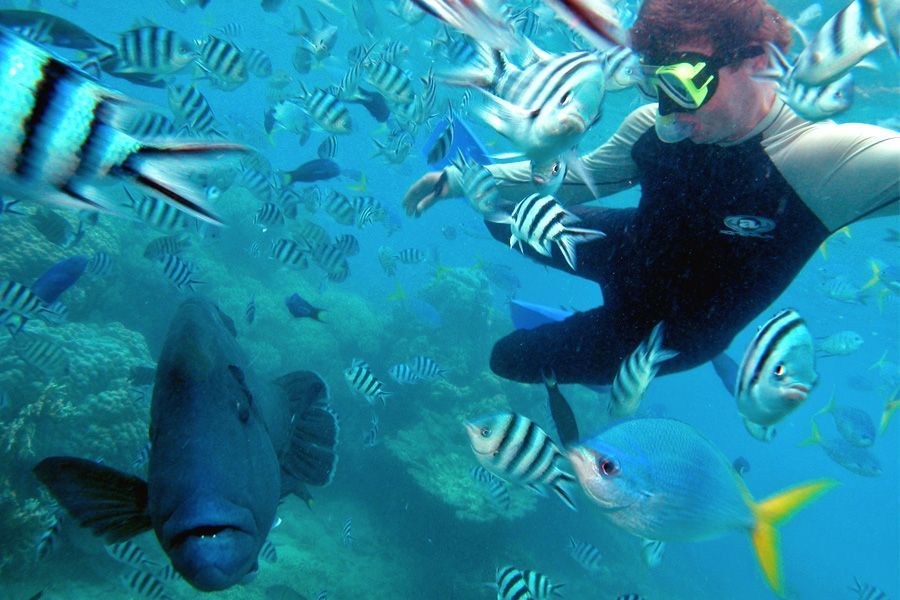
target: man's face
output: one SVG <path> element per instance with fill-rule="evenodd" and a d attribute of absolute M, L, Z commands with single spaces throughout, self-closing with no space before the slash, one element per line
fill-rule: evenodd
<path fill-rule="evenodd" d="M 695 143 L 709 144 L 734 140 L 749 132 L 758 122 L 770 105 L 771 93 L 764 93 L 772 85 L 754 80 L 750 77 L 765 66 L 767 58 L 763 55 L 732 65 L 723 67 L 717 72 L 718 85 L 711 99 L 697 110 L 674 113 L 677 122 L 689 124 L 693 129 L 689 139 Z M 715 57 L 714 47 L 708 43 L 694 43 L 678 46 L 675 52 L 694 52 Z"/>

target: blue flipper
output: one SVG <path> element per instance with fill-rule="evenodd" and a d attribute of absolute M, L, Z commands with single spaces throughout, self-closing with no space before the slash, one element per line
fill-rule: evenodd
<path fill-rule="evenodd" d="M 453 125 L 453 141 L 445 156 L 428 166 L 436 170 L 442 169 L 450 164 L 453 159 L 457 157 L 459 150 L 468 159 L 482 165 L 491 164 L 492 161 L 487 152 L 460 114 L 452 113 Z M 433 147 L 448 125 L 448 118 L 445 116 L 440 119 L 423 145 L 421 153 L 426 158 Z"/>

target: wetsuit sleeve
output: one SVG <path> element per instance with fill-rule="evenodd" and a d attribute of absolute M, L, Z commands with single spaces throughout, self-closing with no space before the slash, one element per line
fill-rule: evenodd
<path fill-rule="evenodd" d="M 768 142 L 767 150 L 775 165 L 805 203 L 830 231 L 835 231 L 853 222 L 871 217 L 897 214 L 900 195 L 900 134 L 885 128 L 859 123 L 838 124 L 831 122 L 820 122 L 788 132 Z"/>
<path fill-rule="evenodd" d="M 584 172 L 592 181 L 599 197 L 607 196 L 623 190 L 636 184 L 637 168 L 631 156 L 631 147 L 648 128 L 653 126 L 656 104 L 640 107 L 628 115 L 615 133 L 609 140 L 589 154 L 582 156 Z M 515 203 L 535 190 L 531 180 L 531 169 L 529 160 L 510 163 L 487 165 L 488 170 L 500 182 L 502 199 Z M 574 168 L 570 168 L 557 196 L 567 205 L 578 204 L 591 201 L 595 198 Z M 449 167 L 445 170 L 448 178 L 450 196 L 461 196 L 460 171 L 454 167 Z"/>

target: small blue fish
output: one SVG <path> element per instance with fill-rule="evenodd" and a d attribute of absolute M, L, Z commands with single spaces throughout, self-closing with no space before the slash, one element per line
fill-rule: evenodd
<path fill-rule="evenodd" d="M 295 293 L 285 299 L 285 303 L 291 315 L 297 318 L 302 318 L 307 317 L 321 322 L 320 314 L 325 309 L 317 308 L 312 305 L 297 293 Z"/>
<path fill-rule="evenodd" d="M 278 558 L 276 549 L 274 545 L 270 540 L 266 540 L 263 544 L 260 550 L 259 555 L 262 559 L 269 563 L 276 563 Z"/>
<path fill-rule="evenodd" d="M 351 547 L 353 543 L 352 526 L 352 519 L 348 518 L 344 523 L 342 528 L 341 537 L 342 543 L 346 546 Z"/>

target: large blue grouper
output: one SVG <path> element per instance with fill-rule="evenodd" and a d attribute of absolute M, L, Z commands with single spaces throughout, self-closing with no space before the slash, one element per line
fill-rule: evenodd
<path fill-rule="evenodd" d="M 336 464 L 337 418 L 326 403 L 328 388 L 319 376 L 309 371 L 295 371 L 270 382 L 255 377 L 237 341 L 233 322 L 209 301 L 195 296 L 181 303 L 171 324 L 158 364 L 151 407 L 149 472 L 148 481 L 92 461 L 73 457 L 52 457 L 43 459 L 33 471 L 71 516 L 110 542 L 121 542 L 152 528 L 176 570 L 195 588 L 207 591 L 227 589 L 258 569 L 257 556 L 273 524 L 279 499 L 292 492 L 308 501 L 307 485 L 325 485 L 331 480 Z"/>

